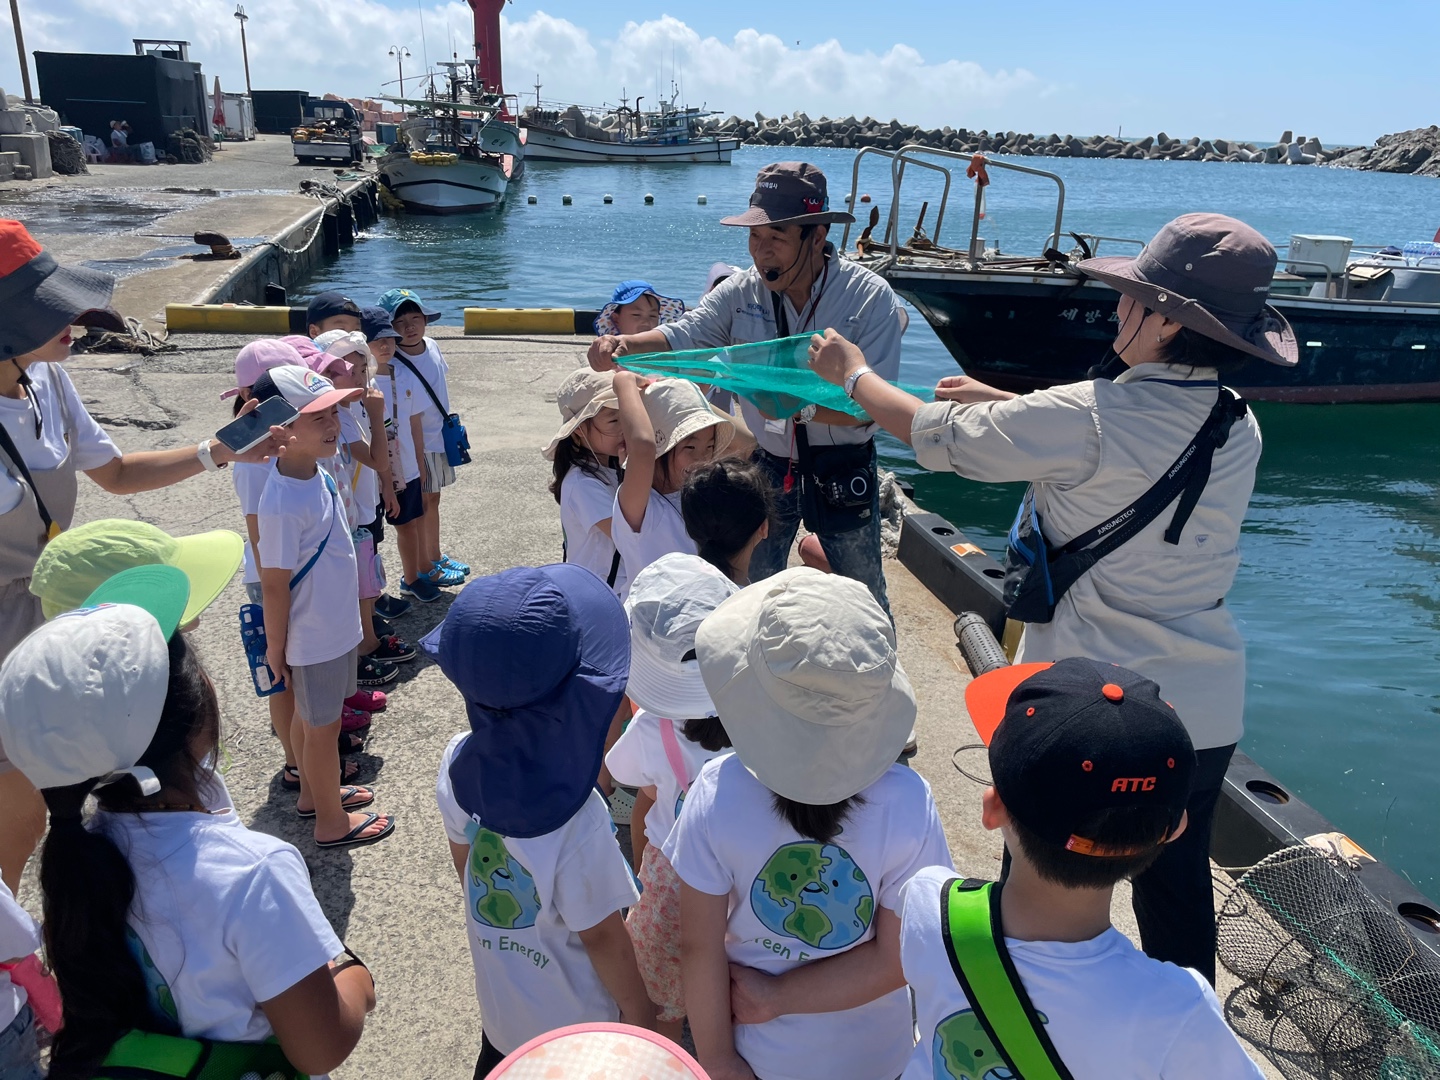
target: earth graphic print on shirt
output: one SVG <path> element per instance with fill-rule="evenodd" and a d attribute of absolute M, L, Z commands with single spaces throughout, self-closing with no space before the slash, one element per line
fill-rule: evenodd
<path fill-rule="evenodd" d="M 159 971 L 141 939 L 127 926 L 125 932 L 127 946 L 139 965 L 145 985 L 149 1009 L 162 1034 L 180 1034 L 180 1029 L 177 1008 L 170 988 L 164 977 Z"/>
<path fill-rule="evenodd" d="M 540 910 L 539 896 L 532 876 L 508 851 L 503 840 L 498 834 L 477 826 L 471 845 L 467 881 L 467 892 L 471 912 L 478 922 L 496 929 L 520 929 L 534 926 Z"/>
<path fill-rule="evenodd" d="M 951 1014 L 937 1025 L 932 1043 L 932 1062 L 933 1076 L 939 1080 L 1010 1080 L 1014 1076 L 984 1030 L 975 1013 L 967 1009 Z M 1042 1023 L 1049 1023 L 1044 1014 L 1036 1012 Z"/>
<path fill-rule="evenodd" d="M 752 885 L 749 896 L 754 914 L 771 931 L 797 939 L 813 948 L 833 950 L 848 947 L 860 939 L 872 923 L 875 902 L 870 884 L 848 853 L 836 845 L 811 842 L 798 842 L 783 845 L 773 853 Z"/>

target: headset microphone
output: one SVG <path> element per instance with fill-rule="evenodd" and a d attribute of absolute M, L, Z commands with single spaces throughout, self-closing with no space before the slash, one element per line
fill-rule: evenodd
<path fill-rule="evenodd" d="M 764 276 L 766 280 L 773 283 L 779 279 L 781 275 L 781 272 L 774 269 L 769 269 L 764 272 Z"/>

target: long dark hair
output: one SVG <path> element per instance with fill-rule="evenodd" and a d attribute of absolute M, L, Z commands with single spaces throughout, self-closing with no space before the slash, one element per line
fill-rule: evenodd
<path fill-rule="evenodd" d="M 797 802 L 772 792 L 772 806 L 777 815 L 783 819 L 800 835 L 821 844 L 831 844 L 842 830 L 851 811 L 865 803 L 864 797 L 857 794 L 834 804 L 816 805 Z"/>
<path fill-rule="evenodd" d="M 107 835 L 83 827 L 83 805 L 97 783 L 93 780 L 42 792 L 50 814 L 50 831 L 43 849 L 40 869 L 46 950 L 62 995 L 64 1027 L 55 1037 L 49 1075 L 54 1080 L 82 1080 L 92 1075 L 115 1041 L 129 1029 L 157 1030 L 157 1019 L 149 1009 L 146 980 L 127 940 L 127 915 L 137 888 L 134 874 L 123 853 Z M 197 801 L 208 774 L 202 760 L 218 737 L 219 709 L 214 690 L 183 634 L 176 633 L 169 645 L 170 672 L 167 697 L 154 738 L 138 763 L 152 770 L 163 786 Z M 136 783 L 128 780 L 100 789 L 99 804 L 108 811 L 131 812 L 145 808 Z"/>
<path fill-rule="evenodd" d="M 602 464 L 591 450 L 576 440 L 574 431 L 557 445 L 553 461 L 553 477 L 549 489 L 558 504 L 561 500 L 561 490 L 564 478 L 572 468 L 578 468 L 586 475 L 603 480 Z M 608 462 L 608 467 L 618 471 L 618 460 L 612 456 Z"/>
<path fill-rule="evenodd" d="M 692 470 L 682 487 L 681 510 L 687 532 L 696 544 L 699 555 L 735 581 L 732 558 L 744 549 L 761 525 L 774 514 L 774 493 L 768 475 L 755 463 L 731 457 L 705 463 Z"/>

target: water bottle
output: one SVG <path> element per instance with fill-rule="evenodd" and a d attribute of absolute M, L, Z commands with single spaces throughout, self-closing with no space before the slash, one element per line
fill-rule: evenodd
<path fill-rule="evenodd" d="M 1407 266 L 1416 267 L 1427 265 L 1440 267 L 1440 243 L 1432 241 L 1409 241 L 1403 245 L 1402 254 Z"/>

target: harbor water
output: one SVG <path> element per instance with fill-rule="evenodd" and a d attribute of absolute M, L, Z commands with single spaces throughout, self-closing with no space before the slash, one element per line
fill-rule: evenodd
<path fill-rule="evenodd" d="M 1248 644 L 1247 732 L 1241 747 L 1351 836 L 1433 897 L 1440 894 L 1440 855 L 1431 833 L 1440 798 L 1440 406 L 1258 406 L 1266 447 L 1244 532 L 1244 561 L 1229 602 Z M 387 217 L 308 286 L 340 288 L 366 303 L 391 286 L 411 287 L 457 324 L 464 306 L 600 307 L 620 279 L 643 278 L 693 304 L 714 261 L 748 265 L 744 231 L 718 227 L 718 219 L 745 207 L 758 166 L 786 155 L 770 148 L 742 147 L 731 166 L 573 166 L 531 162 L 500 213 L 449 218 Z M 1206 209 L 1239 216 L 1279 244 L 1295 233 L 1346 235 L 1363 244 L 1405 244 L 1436 232 L 1435 181 L 1423 178 L 1310 168 L 1079 159 L 1014 160 L 1058 172 L 1066 182 L 1066 230 L 1143 240 L 1177 213 Z M 918 502 L 955 522 L 988 551 L 998 554 L 1021 489 L 986 485 L 919 471 L 907 449 L 887 437 L 881 445 L 885 464 L 915 482 Z M 1054 184 L 996 170 L 979 233 L 1008 254 L 1038 254 L 1054 222 Z M 918 314 L 913 312 L 902 364 L 902 380 L 923 385 L 958 369 Z M 900 210 L 902 236 L 908 237 L 924 200 L 930 232 L 942 194 L 938 175 L 911 170 Z M 788 152 L 819 164 L 830 178 L 832 206 L 840 207 L 850 186 L 853 152 L 813 149 Z M 940 241 L 961 247 L 968 239 L 974 197 L 959 169 Z M 863 158 L 859 189 L 887 214 L 891 190 L 888 162 Z M 1135 249 L 1106 244 L 1107 254 Z"/>

